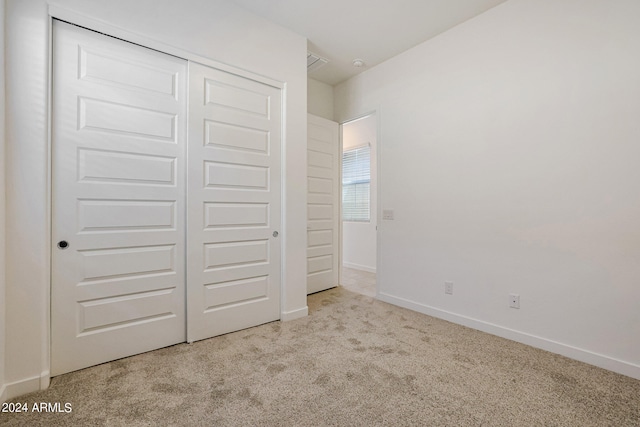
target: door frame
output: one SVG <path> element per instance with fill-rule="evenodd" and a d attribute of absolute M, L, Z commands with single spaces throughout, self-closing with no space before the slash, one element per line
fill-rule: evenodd
<path fill-rule="evenodd" d="M 42 279 L 46 287 L 45 304 L 46 310 L 41 327 L 43 342 L 43 348 L 40 357 L 43 370 L 40 376 L 30 381 L 28 385 L 22 384 L 16 395 L 39 389 L 45 389 L 50 385 L 51 347 L 51 283 L 52 265 L 51 261 L 52 247 L 52 120 L 52 96 L 53 24 L 54 18 L 93 31 L 166 54 L 187 60 L 187 70 L 190 63 L 195 62 L 280 89 L 283 112 L 286 104 L 286 84 L 282 82 L 213 60 L 103 22 L 55 5 L 48 5 L 47 27 L 48 31 L 47 73 L 46 104 L 47 111 L 46 136 L 46 217 L 45 234 L 42 238 L 41 244 L 45 245 L 47 264 L 42 268 L 47 274 Z M 281 211 L 286 213 L 286 177 L 285 173 L 286 157 L 286 118 L 284 114 L 281 123 L 281 142 L 282 146 L 280 159 L 281 165 Z M 281 272 L 280 295 L 280 319 L 286 321 L 283 304 L 285 297 L 285 242 L 281 246 L 280 268 Z M 282 238 L 286 237 L 285 216 L 283 213 L 278 227 L 283 231 Z"/>
<path fill-rule="evenodd" d="M 352 122 L 372 116 L 376 116 L 376 166 L 375 170 L 376 176 L 376 221 L 375 225 L 376 233 L 376 295 L 377 297 L 379 290 L 379 278 L 380 242 L 380 227 L 382 211 L 381 206 L 381 196 L 380 173 L 381 169 L 380 154 L 381 153 L 380 146 L 381 137 L 380 126 L 380 106 L 361 114 L 357 114 L 339 122 L 339 152 L 342 157 L 344 143 L 343 138 L 343 126 Z M 343 232 L 342 209 L 342 159 L 339 166 L 340 187 L 340 206 L 339 213 L 340 217 L 339 224 L 339 251 L 340 255 L 339 264 L 339 280 L 342 281 L 342 274 L 343 262 L 342 258 L 343 250 Z"/>

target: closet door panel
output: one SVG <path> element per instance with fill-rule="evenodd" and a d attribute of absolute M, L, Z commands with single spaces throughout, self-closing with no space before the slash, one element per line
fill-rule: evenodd
<path fill-rule="evenodd" d="M 194 341 L 276 320 L 280 317 L 281 246 L 280 242 L 281 206 L 281 92 L 278 88 L 196 63 L 190 63 L 190 93 L 188 191 L 188 260 L 187 275 L 188 341 Z"/>
<path fill-rule="evenodd" d="M 51 372 L 55 375 L 185 341 L 185 161 L 187 98 L 186 61 L 62 22 L 54 21 L 52 127 L 52 331 Z"/>

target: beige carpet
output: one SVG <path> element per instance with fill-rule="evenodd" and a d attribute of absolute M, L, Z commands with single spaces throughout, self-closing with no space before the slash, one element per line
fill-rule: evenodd
<path fill-rule="evenodd" d="M 18 398 L 13 402 L 68 402 L 72 404 L 72 413 L 42 414 L 0 414 L 0 424 L 27 426 L 101 425 L 116 426 L 166 425 L 185 426 L 360 426 L 394 425 L 415 426 L 640 426 L 640 381 L 377 301 L 369 297 L 338 288 L 309 297 L 310 317 L 286 323 L 277 322 L 188 345 L 182 344 L 54 378 L 49 390 Z"/>

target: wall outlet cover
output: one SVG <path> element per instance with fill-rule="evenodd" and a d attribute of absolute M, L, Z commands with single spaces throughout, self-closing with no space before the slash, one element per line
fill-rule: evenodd
<path fill-rule="evenodd" d="M 512 308 L 519 309 L 520 307 L 520 299 L 519 295 L 515 294 L 509 294 L 509 307 Z"/>
<path fill-rule="evenodd" d="M 453 295 L 453 282 L 449 281 L 446 281 L 445 284 L 445 294 Z"/>

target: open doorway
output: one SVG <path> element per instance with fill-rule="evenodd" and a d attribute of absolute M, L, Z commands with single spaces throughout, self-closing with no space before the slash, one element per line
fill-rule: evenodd
<path fill-rule="evenodd" d="M 308 174 L 307 197 L 307 293 L 311 294 L 341 285 L 352 291 L 376 297 L 378 196 L 377 155 L 378 151 L 377 120 L 375 112 L 339 124 L 330 120 L 308 114 L 308 137 L 307 158 Z"/>
<path fill-rule="evenodd" d="M 342 155 L 341 180 L 341 248 L 341 275 L 340 284 L 352 291 L 375 297 L 376 293 L 377 251 L 377 229 L 378 197 L 377 154 L 378 146 L 376 113 L 372 113 L 362 117 L 342 123 L 341 128 Z"/>

